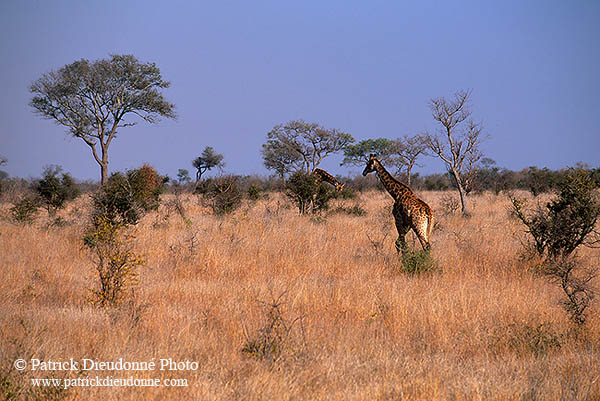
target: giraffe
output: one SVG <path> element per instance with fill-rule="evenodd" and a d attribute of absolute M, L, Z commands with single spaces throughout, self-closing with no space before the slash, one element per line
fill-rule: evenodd
<path fill-rule="evenodd" d="M 340 193 L 343 189 L 344 185 L 341 183 L 330 174 L 322 169 L 316 168 L 312 173 L 315 178 L 315 182 L 317 186 L 323 181 L 327 182 L 335 186 L 336 190 Z"/>
<path fill-rule="evenodd" d="M 395 243 L 396 249 L 398 253 L 406 251 L 406 245 L 405 236 L 411 228 L 414 231 L 422 246 L 425 251 L 430 251 L 430 239 L 435 217 L 430 207 L 423 201 L 416 196 L 408 186 L 396 180 L 383 166 L 373 153 L 371 154 L 363 172 L 363 176 L 375 171 L 380 180 L 386 189 L 394 199 L 395 202 L 392 211 L 399 236 Z"/>

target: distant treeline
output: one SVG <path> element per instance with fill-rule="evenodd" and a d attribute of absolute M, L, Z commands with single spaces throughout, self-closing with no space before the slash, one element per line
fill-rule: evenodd
<path fill-rule="evenodd" d="M 527 190 L 535 196 L 542 193 L 552 192 L 564 177 L 568 169 L 552 170 L 547 168 L 529 167 L 519 171 L 515 171 L 493 167 L 474 170 L 466 176 L 466 190 L 471 193 L 490 191 L 497 194 L 502 191 L 519 190 Z M 425 175 L 414 173 L 411 179 L 411 188 L 420 191 L 441 191 L 454 189 L 452 176 L 448 173 L 441 173 Z M 261 176 L 255 175 L 245 176 L 237 175 L 237 181 L 240 189 L 245 192 L 252 188 L 263 192 L 271 192 L 284 191 L 286 186 L 279 176 Z M 336 177 L 344 183 L 345 187 L 360 192 L 375 189 L 383 189 L 375 175 L 364 177 L 360 175 L 353 177 L 338 176 Z M 204 179 L 197 184 L 192 182 L 181 184 L 171 177 L 165 192 L 172 192 L 177 191 L 202 193 L 204 187 L 210 184 L 212 178 Z M 28 190 L 38 179 L 7 178 L 5 174 L 0 180 L 2 192 Z M 82 193 L 95 192 L 100 186 L 99 182 L 87 181 L 78 181 L 77 186 Z M 600 188 L 600 168 L 593 168 L 583 165 L 575 166 L 591 173 L 596 185 Z M 406 183 L 406 172 L 395 173 L 395 178 Z"/>

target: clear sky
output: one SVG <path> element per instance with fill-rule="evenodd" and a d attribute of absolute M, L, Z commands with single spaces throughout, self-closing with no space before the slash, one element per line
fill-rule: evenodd
<path fill-rule="evenodd" d="M 237 174 L 267 174 L 259 151 L 268 131 L 275 125 L 299 118 L 352 134 L 357 140 L 380 137 L 394 138 L 436 128 L 427 104 L 430 98 L 451 95 L 458 89 L 471 89 L 473 117 L 481 121 L 490 137 L 483 147 L 485 155 L 497 161 L 498 166 L 515 170 L 534 165 L 556 169 L 582 162 L 600 166 L 600 1 L 364 1 L 339 0 L 299 1 L 164 1 L 4 0 L 0 2 L 0 154 L 9 160 L 2 168 L 12 176 L 38 177 L 46 165 L 57 164 L 79 179 L 99 179 L 99 168 L 83 141 L 68 137 L 66 129 L 31 113 L 29 85 L 41 75 L 83 58 L 94 61 L 115 54 L 134 54 L 141 62 L 154 61 L 172 86 L 164 91 L 165 97 L 176 105 L 177 119 L 122 129 L 109 150 L 110 172 L 134 168 L 146 162 L 174 178 L 179 168 L 193 169 L 191 162 L 206 145 L 225 155 L 225 171 Z M 338 157 L 323 164 L 332 174 L 354 174 L 360 169 L 340 167 Z M 433 158 L 425 158 L 420 173 L 443 172 L 443 166 Z"/>

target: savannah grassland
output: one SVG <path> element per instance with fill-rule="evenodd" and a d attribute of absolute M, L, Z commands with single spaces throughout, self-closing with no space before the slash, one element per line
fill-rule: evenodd
<path fill-rule="evenodd" d="M 317 219 L 299 215 L 281 194 L 270 194 L 270 198 L 248 203 L 228 217 L 216 217 L 192 195 L 182 195 L 188 222 L 168 205 L 175 195 L 163 195 L 160 210 L 147 214 L 133 230 L 136 250 L 146 261 L 139 269 L 139 280 L 120 307 L 98 308 L 88 301 L 99 279 L 82 242 L 90 206 L 88 197 L 83 196 L 58 213 L 69 223 L 63 227 L 47 227 L 48 217 L 42 213 L 31 227 L 9 222 L 8 203 L 2 204 L 0 227 L 0 334 L 0 359 L 13 384 L 30 389 L 30 377 L 71 377 L 101 376 L 149 378 L 187 378 L 188 388 L 80 387 L 56 394 L 64 399 L 167 400 L 600 400 L 600 320 L 598 303 L 593 303 L 585 330 L 575 332 L 559 302 L 563 296 L 558 287 L 535 271 L 535 261 L 525 258 L 523 225 L 509 215 L 509 200 L 503 195 L 484 194 L 471 197 L 472 218 L 443 213 L 442 192 L 419 193 L 435 209 L 438 223 L 433 233 L 432 254 L 440 271 L 416 275 L 403 273 L 393 245 L 396 235 L 390 210 L 391 198 L 384 192 L 362 193 L 357 201 L 368 213 L 361 217 L 338 212 Z M 165 358 L 200 362 L 197 371 L 99 372 L 16 372 L 8 368 L 16 358 L 54 360 L 80 359 L 142 361 Z M 598 250 L 580 250 L 583 263 L 598 264 Z M 271 348 L 251 348 L 269 339 Z M 411 247 L 419 246 L 408 234 Z M 344 201 L 347 208 L 356 201 Z"/>

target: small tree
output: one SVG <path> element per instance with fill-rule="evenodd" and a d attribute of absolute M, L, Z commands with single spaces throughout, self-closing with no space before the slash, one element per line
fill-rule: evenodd
<path fill-rule="evenodd" d="M 84 141 L 91 149 L 94 158 L 101 168 L 101 184 L 106 185 L 108 178 L 108 150 L 119 129 L 137 124 L 128 117 L 137 116 L 150 123 L 156 122 L 159 117 L 175 118 L 174 105 L 165 100 L 160 90 L 169 87 L 169 82 L 163 80 L 159 68 L 153 63 L 140 63 L 133 55 L 112 55 L 108 60 L 104 59 L 91 62 L 83 59 L 45 74 L 30 86 L 30 92 L 34 95 L 30 102 L 34 112 L 67 128 L 71 135 Z"/>
<path fill-rule="evenodd" d="M 121 302 L 125 294 L 125 290 L 137 284 L 137 268 L 144 263 L 144 259 L 133 251 L 133 236 L 126 232 L 127 227 L 125 223 L 111 221 L 103 217 L 98 219 L 84 239 L 85 243 L 89 249 L 92 261 L 96 268 L 99 280 L 99 287 L 92 290 L 91 303 L 101 307 L 115 305 Z"/>
<path fill-rule="evenodd" d="M 215 152 L 213 148 L 208 145 L 203 151 L 200 156 L 193 160 L 192 165 L 197 169 L 196 176 L 196 185 L 200 181 L 203 173 L 212 169 L 216 167 L 222 168 L 224 164 L 223 160 L 224 156 Z"/>
<path fill-rule="evenodd" d="M 325 157 L 343 150 L 355 140 L 352 136 L 337 129 L 327 129 L 316 123 L 308 123 L 301 120 L 296 120 L 283 125 L 277 125 L 267 135 L 267 141 L 262 147 L 262 152 L 265 168 L 276 171 L 282 178 L 286 174 L 298 171 L 310 173 L 322 162 Z"/>
<path fill-rule="evenodd" d="M 189 171 L 186 169 L 178 169 L 177 180 L 178 178 L 178 183 L 179 185 L 183 185 L 187 184 L 191 182 L 191 178 L 189 175 Z"/>
<path fill-rule="evenodd" d="M 300 214 L 305 214 L 310 211 L 314 213 L 328 208 L 328 203 L 334 196 L 333 192 L 324 184 L 317 185 L 314 175 L 299 171 L 290 177 L 286 184 L 286 194 L 297 206 Z"/>
<path fill-rule="evenodd" d="M 49 166 L 44 169 L 43 177 L 33 186 L 40 197 L 42 202 L 45 206 L 51 216 L 55 215 L 57 210 L 63 208 L 66 201 L 73 200 L 79 195 L 79 191 L 72 177 L 67 173 L 62 173 L 62 177 L 58 178 L 63 168 L 59 166 Z"/>
<path fill-rule="evenodd" d="M 594 295 L 590 283 L 597 273 L 595 269 L 581 269 L 575 251 L 580 246 L 594 246 L 600 243 L 600 233 L 594 228 L 600 216 L 600 203 L 591 174 L 581 169 L 570 169 L 559 186 L 559 192 L 555 199 L 533 212 L 527 213 L 524 209 L 524 200 L 512 198 L 514 212 L 526 227 L 534 242 L 534 247 L 538 254 L 544 258 L 543 272 L 561 285 L 566 298 L 563 304 L 574 322 L 581 324 L 585 322 L 585 311 Z"/>
<path fill-rule="evenodd" d="M 442 125 L 438 135 L 425 134 L 424 140 L 428 148 L 446 164 L 460 196 L 462 210 L 462 214 L 468 214 L 466 199 L 467 192 L 465 182 L 465 177 L 476 165 L 482 156 L 479 148 L 484 137 L 482 133 L 482 127 L 480 123 L 475 123 L 470 117 L 472 113 L 468 105 L 471 91 L 459 91 L 454 94 L 454 100 L 448 100 L 443 97 L 432 99 L 429 103 L 433 118 Z"/>

